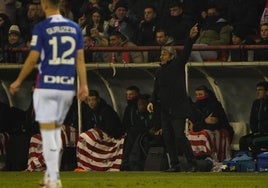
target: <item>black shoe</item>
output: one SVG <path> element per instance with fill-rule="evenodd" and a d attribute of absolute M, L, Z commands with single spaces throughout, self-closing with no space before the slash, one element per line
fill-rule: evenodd
<path fill-rule="evenodd" d="M 120 171 L 130 171 L 129 165 L 125 164 L 121 164 Z"/>
<path fill-rule="evenodd" d="M 189 163 L 188 163 L 186 168 L 185 171 L 186 172 L 196 172 L 197 170 L 197 164 L 195 162 L 191 162 Z"/>
<path fill-rule="evenodd" d="M 181 170 L 180 166 L 178 165 L 175 166 L 170 168 L 164 171 L 167 172 L 180 172 Z"/>

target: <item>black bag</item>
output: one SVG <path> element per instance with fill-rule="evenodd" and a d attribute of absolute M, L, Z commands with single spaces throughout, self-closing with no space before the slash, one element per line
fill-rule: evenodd
<path fill-rule="evenodd" d="M 76 147 L 65 147 L 63 150 L 63 152 L 61 162 L 61 170 L 64 171 L 73 171 L 76 167 L 77 169 L 77 164 L 76 151 Z"/>
<path fill-rule="evenodd" d="M 258 154 L 262 153 L 263 152 L 268 151 L 268 135 L 260 135 L 258 136 L 254 138 L 253 137 L 252 144 L 252 151 L 254 158 L 256 158 Z"/>
<path fill-rule="evenodd" d="M 166 152 L 165 153 L 164 147 L 153 147 L 149 148 L 148 154 L 146 159 L 144 167 L 144 171 L 162 171 L 168 168 L 168 164 Z"/>

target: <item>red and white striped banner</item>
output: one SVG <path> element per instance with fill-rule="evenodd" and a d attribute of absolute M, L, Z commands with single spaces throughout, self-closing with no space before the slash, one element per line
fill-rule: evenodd
<path fill-rule="evenodd" d="M 108 136 L 107 134 L 100 130 L 95 128 L 96 129 L 90 129 L 84 133 L 80 134 L 77 145 L 77 160 L 78 168 L 82 169 L 86 171 L 119 171 L 122 160 L 124 137 L 120 139 L 116 139 Z"/>
<path fill-rule="evenodd" d="M 229 132 L 224 129 L 220 129 L 222 130 L 209 131 L 211 130 L 203 130 L 198 132 L 190 131 L 188 132 L 187 137 L 190 142 L 192 148 L 195 156 L 206 156 L 204 155 L 212 156 L 213 153 L 216 153 L 217 155 L 215 160 L 222 161 L 227 158 L 231 157 L 230 141 Z"/>
<path fill-rule="evenodd" d="M 45 162 L 43 157 L 42 142 L 41 134 L 36 134 L 32 136 L 30 142 L 28 159 L 28 163 L 26 171 L 44 171 L 46 168 Z M 61 137 L 62 137 L 63 147 L 75 147 L 78 139 L 78 134 L 77 130 L 73 127 L 69 126 L 62 126 Z"/>

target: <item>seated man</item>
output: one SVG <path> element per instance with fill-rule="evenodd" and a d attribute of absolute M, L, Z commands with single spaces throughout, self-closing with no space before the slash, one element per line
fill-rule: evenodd
<path fill-rule="evenodd" d="M 137 102 L 137 109 L 131 113 L 131 124 L 128 129 L 127 131 L 127 135 L 125 139 L 123 155 L 123 160 L 121 168 L 121 170 L 143 170 L 143 167 L 148 150 L 149 144 L 149 131 L 152 127 L 152 114 L 150 114 L 147 110 L 147 106 L 149 102 L 149 99 L 150 95 L 145 94 L 141 94 Z"/>
<path fill-rule="evenodd" d="M 83 124 L 83 128 L 84 132 L 79 135 L 77 146 L 77 162 L 78 170 L 83 171 L 119 171 L 122 159 L 123 145 L 124 141 L 123 132 L 123 128 L 120 119 L 118 115 L 111 106 L 107 104 L 104 100 L 100 98 L 99 93 L 95 90 L 89 90 L 89 96 L 87 100 L 87 108 L 84 108 L 82 114 Z"/>
<path fill-rule="evenodd" d="M 218 160 L 221 161 L 227 157 L 230 157 L 230 146 L 233 134 L 233 130 L 228 121 L 227 117 L 221 104 L 216 98 L 213 92 L 205 86 L 203 85 L 196 88 L 195 92 L 196 96 L 196 100 L 193 104 L 192 112 L 190 118 L 189 135 L 187 136 L 190 142 L 195 155 L 199 155 L 204 156 L 213 155 L 214 160 Z M 205 139 L 202 142 L 201 138 Z"/>
<path fill-rule="evenodd" d="M 256 148 L 255 148 L 253 143 L 255 139 L 263 137 L 267 137 L 266 141 L 267 141 L 268 144 L 268 99 L 267 95 L 268 89 L 268 82 L 264 81 L 260 82 L 256 85 L 256 98 L 253 103 L 252 106 L 250 114 L 250 125 L 251 133 L 247 135 L 241 137 L 239 143 L 239 147 L 241 151 L 246 151 L 253 150 L 253 154 L 254 154 L 256 158 L 256 155 L 261 152 Z"/>

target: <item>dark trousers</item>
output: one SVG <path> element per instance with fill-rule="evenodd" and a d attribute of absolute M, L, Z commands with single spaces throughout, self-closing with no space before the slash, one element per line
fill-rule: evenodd
<path fill-rule="evenodd" d="M 251 146 L 252 146 L 252 143 L 254 136 L 253 134 L 247 134 L 249 135 L 242 136 L 239 141 L 239 149 L 242 151 L 249 151 Z"/>
<path fill-rule="evenodd" d="M 163 136 L 166 150 L 169 156 L 170 167 L 173 167 L 179 164 L 178 156 L 183 153 L 187 159 L 188 162 L 192 162 L 194 159 L 194 157 L 192 149 L 190 143 L 185 134 L 185 119 L 181 118 L 173 118 L 165 114 L 162 114 L 161 120 L 161 124 L 163 132 Z"/>
<path fill-rule="evenodd" d="M 249 134 L 241 137 L 239 141 L 239 149 L 242 151 L 251 151 L 253 154 L 254 159 L 260 152 L 261 152 L 260 147 L 263 147 L 268 148 L 268 146 L 267 141 L 263 141 L 254 144 L 254 142 L 258 139 L 263 137 L 264 138 L 268 137 L 268 134 L 266 133 L 264 134 Z"/>

